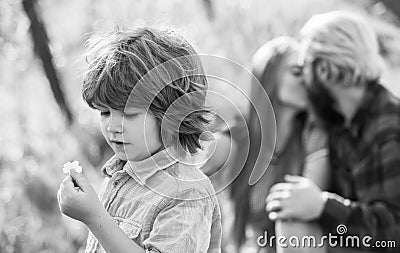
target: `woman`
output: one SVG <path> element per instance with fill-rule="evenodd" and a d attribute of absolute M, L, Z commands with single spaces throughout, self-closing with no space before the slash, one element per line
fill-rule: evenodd
<path fill-rule="evenodd" d="M 252 71 L 267 93 L 275 113 L 277 127 L 276 146 L 268 170 L 254 186 L 249 186 L 248 181 L 260 149 L 261 129 L 256 112 L 251 107 L 248 123 L 250 134 L 250 148 L 248 158 L 242 171 L 231 187 L 231 196 L 235 203 L 235 240 L 242 252 L 260 252 L 273 251 L 274 247 L 261 248 L 257 243 L 257 238 L 264 235 L 266 230 L 269 238 L 276 232 L 280 235 L 289 236 L 294 235 L 298 236 L 319 233 L 318 228 L 315 224 L 296 222 L 281 222 L 277 225 L 269 219 L 265 210 L 265 200 L 271 187 L 277 183 L 283 182 L 285 174 L 296 175 L 302 175 L 309 178 L 315 182 L 323 189 L 327 188 L 328 182 L 327 150 L 325 144 L 325 136 L 312 122 L 307 111 L 307 97 L 305 88 L 302 84 L 302 70 L 297 64 L 299 42 L 287 37 L 280 37 L 269 42 L 260 48 L 253 57 Z M 256 104 L 260 103 L 256 87 L 257 83 L 255 81 L 252 85 L 251 101 Z M 285 252 L 299 252 L 299 249 L 289 248 Z M 309 248 L 303 248 L 304 252 L 314 252 Z"/>

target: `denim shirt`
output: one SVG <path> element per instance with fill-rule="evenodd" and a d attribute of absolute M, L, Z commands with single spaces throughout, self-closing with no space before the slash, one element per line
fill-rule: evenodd
<path fill-rule="evenodd" d="M 209 179 L 199 170 L 198 165 L 193 163 L 193 157 L 181 159 L 173 153 L 171 149 L 165 149 L 142 161 L 136 162 L 119 160 L 115 155 L 103 166 L 103 172 L 107 175 L 100 195 L 100 199 L 105 208 L 124 233 L 147 252 L 169 252 L 173 253 L 186 252 L 221 252 L 221 217 L 220 210 L 214 190 Z M 93 234 L 89 232 L 85 253 L 105 252 Z"/>

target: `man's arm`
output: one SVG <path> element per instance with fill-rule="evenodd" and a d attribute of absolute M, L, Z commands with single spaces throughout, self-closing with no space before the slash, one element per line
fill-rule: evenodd
<path fill-rule="evenodd" d="M 348 227 L 349 233 L 353 233 L 357 235 L 369 235 L 375 239 L 386 240 L 392 240 L 398 238 L 400 233 L 400 138 L 394 138 L 381 144 L 377 151 L 378 168 L 379 172 L 379 178 L 368 179 L 370 182 L 363 194 L 370 199 L 366 201 L 361 200 L 353 201 L 342 197 L 333 193 L 324 193 L 327 199 L 324 209 L 319 220 L 324 226 L 331 228 L 340 224 L 344 224 Z"/>
<path fill-rule="evenodd" d="M 307 221 L 318 219 L 325 228 L 333 228 L 340 224 L 346 225 L 348 230 L 347 234 L 362 236 L 369 235 L 375 240 L 397 240 L 400 232 L 400 140 L 396 139 L 392 139 L 380 145 L 377 151 L 379 163 L 379 178 L 371 178 L 373 183 L 369 183 L 363 197 L 356 201 L 346 199 L 336 194 L 324 192 L 313 182 L 306 178 L 290 176 L 285 177 L 286 183 L 281 183 L 276 185 L 271 188 L 271 192 L 267 199 L 267 210 L 271 219 L 275 220 L 292 218 Z"/>

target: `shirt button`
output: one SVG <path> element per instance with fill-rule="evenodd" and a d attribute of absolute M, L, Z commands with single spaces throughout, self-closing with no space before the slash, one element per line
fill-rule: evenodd
<path fill-rule="evenodd" d="M 117 180 L 113 182 L 113 186 L 115 187 L 118 186 L 119 182 L 118 180 Z"/>

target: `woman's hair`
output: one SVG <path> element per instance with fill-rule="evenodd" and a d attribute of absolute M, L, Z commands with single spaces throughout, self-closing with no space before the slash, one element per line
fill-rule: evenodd
<path fill-rule="evenodd" d="M 252 72 L 255 77 L 260 82 L 267 93 L 271 101 L 272 105 L 275 110 L 279 103 L 277 92 L 277 84 L 281 75 L 282 69 L 282 63 L 286 58 L 291 53 L 299 48 L 299 43 L 294 39 L 286 36 L 282 36 L 274 39 L 268 42 L 261 47 L 254 55 L 252 59 Z M 257 95 L 257 90 L 253 88 L 252 99 L 253 101 Z M 253 83 L 252 87 L 256 86 L 257 84 Z"/>
<path fill-rule="evenodd" d="M 88 67 L 83 84 L 82 95 L 90 107 L 94 108 L 98 105 L 106 106 L 121 111 L 126 107 L 133 107 L 148 110 L 156 119 L 160 127 L 165 147 L 173 146 L 180 150 L 188 151 L 194 154 L 200 147 L 199 137 L 207 128 L 211 118 L 207 116 L 211 113 L 205 106 L 205 101 L 207 86 L 207 80 L 199 57 L 191 45 L 183 38 L 172 31 L 149 28 L 141 28 L 130 31 L 122 30 L 101 34 L 96 38 L 89 39 L 87 43 L 88 49 L 86 56 Z"/>
<path fill-rule="evenodd" d="M 277 89 L 280 77 L 282 73 L 283 62 L 293 51 L 298 49 L 298 42 L 290 37 L 279 37 L 268 42 L 257 51 L 253 57 L 252 62 L 252 71 L 254 75 L 266 91 L 271 101 L 274 110 L 279 113 L 279 106 L 280 106 Z M 261 139 L 261 129 L 259 119 L 254 109 L 250 104 L 250 111 L 247 121 L 250 137 L 250 150 L 245 164 L 243 169 L 233 183 L 231 187 L 231 196 L 235 203 L 235 225 L 234 232 L 235 239 L 241 246 L 245 238 L 245 227 L 249 217 L 249 201 L 250 187 L 248 183 L 250 175 L 255 165 L 260 151 Z M 287 161 L 300 160 L 303 152 L 298 152 L 301 148 L 301 132 L 306 114 L 300 113 L 296 118 L 283 153 L 281 159 Z M 270 176 L 265 189 L 267 192 L 272 185 L 282 180 L 285 170 L 285 165 L 283 164 L 277 168 L 269 168 L 266 173 Z M 252 82 L 250 99 L 253 104 L 261 103 L 259 96 L 258 82 Z M 264 218 L 267 219 L 266 212 Z M 268 223 L 266 219 L 264 224 Z"/>
<path fill-rule="evenodd" d="M 328 71 L 328 78 L 334 82 L 343 85 L 356 85 L 377 80 L 382 76 L 383 60 L 379 53 L 379 48 L 377 38 L 374 31 L 367 22 L 360 16 L 343 11 L 334 11 L 326 13 L 314 15 L 308 20 L 302 29 L 301 32 L 305 47 L 305 55 L 312 57 L 311 61 L 315 59 L 323 59 L 327 65 Z"/>

